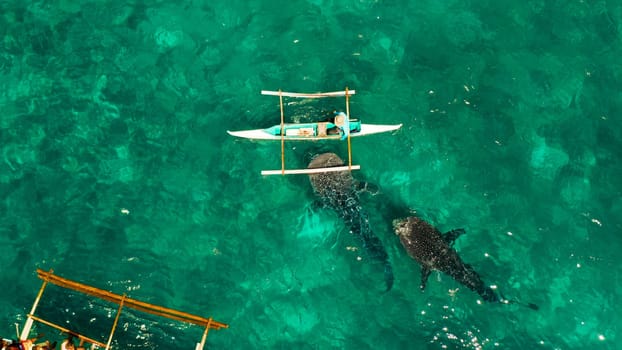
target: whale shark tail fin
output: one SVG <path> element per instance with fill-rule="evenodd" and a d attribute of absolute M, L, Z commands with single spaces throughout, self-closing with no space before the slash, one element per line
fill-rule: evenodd
<path fill-rule="evenodd" d="M 488 287 L 483 287 L 485 288 L 477 289 L 476 291 L 485 301 L 492 302 L 502 302 L 504 298 L 500 297 L 492 288 Z"/>
<path fill-rule="evenodd" d="M 539 310 L 539 306 L 537 304 L 528 302 L 523 302 L 517 299 L 508 299 L 504 297 L 506 296 L 501 295 L 501 300 L 498 301 L 505 304 L 515 304 L 532 309 L 532 310 L 537 311 Z"/>
<path fill-rule="evenodd" d="M 505 298 L 499 302 L 506 304 L 514 304 L 529 308 L 535 311 L 537 311 L 539 310 L 539 306 L 536 304 L 527 302 L 527 303 L 516 300 L 505 299 Z"/>

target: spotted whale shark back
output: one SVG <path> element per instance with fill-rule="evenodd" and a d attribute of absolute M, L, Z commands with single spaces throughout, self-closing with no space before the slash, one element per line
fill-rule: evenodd
<path fill-rule="evenodd" d="M 326 173 L 310 174 L 309 179 L 316 195 L 321 199 L 325 206 L 329 207 L 337 213 L 354 236 L 358 238 L 365 252 L 372 260 L 380 262 L 384 265 L 385 282 L 388 290 L 392 287 L 394 278 L 392 268 L 385 249 L 381 241 L 371 230 L 367 213 L 360 204 L 358 194 L 355 187 L 355 181 L 349 171 L 339 171 Z M 309 164 L 308 168 L 317 168 L 337 166 L 341 166 L 345 163 L 340 157 L 333 153 L 323 153 L 315 157 Z"/>
<path fill-rule="evenodd" d="M 410 217 L 394 223 L 395 231 L 408 254 L 421 265 L 421 289 L 425 289 L 427 280 L 432 270 L 437 270 L 449 275 L 457 281 L 480 295 L 484 300 L 493 302 L 502 300 L 492 289 L 485 284 L 477 272 L 469 265 L 464 263 L 458 254 L 451 246 L 453 242 L 465 230 L 453 230 L 443 235 L 434 227 L 425 221 L 415 217 Z"/>

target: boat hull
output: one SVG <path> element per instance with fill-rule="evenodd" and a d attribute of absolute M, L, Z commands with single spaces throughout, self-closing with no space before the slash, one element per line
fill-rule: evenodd
<path fill-rule="evenodd" d="M 391 125 L 371 124 L 361 124 L 360 131 L 350 133 L 350 137 L 354 137 L 365 136 L 374 134 L 394 131 L 401 128 L 402 124 Z M 281 140 L 281 135 L 275 135 L 271 134 L 264 129 L 253 129 L 255 130 L 227 131 L 231 136 L 257 140 Z M 321 136 L 309 135 L 305 136 L 295 135 L 287 135 L 283 137 L 286 140 L 296 140 L 300 141 L 307 140 L 340 140 L 343 138 L 339 135 L 331 135 Z"/>

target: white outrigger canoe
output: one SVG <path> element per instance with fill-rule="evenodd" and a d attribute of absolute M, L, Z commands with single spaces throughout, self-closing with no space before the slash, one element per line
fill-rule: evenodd
<path fill-rule="evenodd" d="M 268 128 L 236 131 L 227 131 L 229 135 L 242 138 L 257 140 L 281 140 L 281 170 L 262 170 L 262 175 L 310 174 L 315 173 L 345 171 L 360 169 L 360 165 L 352 165 L 351 148 L 350 138 L 355 137 L 395 131 L 401 128 L 402 124 L 389 125 L 373 124 L 363 124 L 358 120 L 350 119 L 349 104 L 349 97 L 355 94 L 355 90 L 351 90 L 347 88 L 343 91 L 315 93 L 302 93 L 261 90 L 262 95 L 279 96 L 281 123 Z M 291 170 L 285 169 L 284 148 L 284 140 L 304 141 L 327 140 L 347 140 L 348 144 L 348 166 L 307 169 L 295 169 Z M 341 97 L 346 96 L 346 112 L 337 113 L 331 120 L 309 123 L 284 123 L 284 116 L 283 97 L 310 98 Z"/>
<path fill-rule="evenodd" d="M 341 140 L 342 137 L 337 130 L 337 126 L 331 122 L 318 122 L 316 123 L 287 123 L 283 125 L 285 140 L 305 141 L 310 140 Z M 355 137 L 364 136 L 398 130 L 403 124 L 391 125 L 369 124 L 361 123 L 355 120 L 350 120 L 350 136 Z M 232 136 L 256 140 L 281 140 L 281 125 L 276 125 L 269 128 L 237 131 L 226 131 Z"/>

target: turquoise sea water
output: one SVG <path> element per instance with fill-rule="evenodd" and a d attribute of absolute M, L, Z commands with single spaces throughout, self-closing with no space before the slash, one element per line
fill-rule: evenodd
<path fill-rule="evenodd" d="M 621 349 L 619 299 L 622 294 L 622 217 L 622 90 L 622 3 L 618 1 L 321 1 L 50 1 L 0 1 L 0 238 L 3 285 L 0 289 L 0 334 L 14 338 L 16 322 L 22 324 L 40 285 L 35 268 L 54 269 L 59 275 L 142 300 L 206 316 L 231 325 L 229 329 L 209 332 L 209 349 L 458 349 Z M 233 139 L 224 131 L 257 128 L 279 123 L 278 98 L 258 94 L 263 89 L 307 92 L 340 90 L 347 86 L 358 91 L 351 101 L 351 114 L 369 123 L 404 123 L 401 132 L 352 140 L 354 162 L 363 168 L 353 176 L 378 185 L 379 195 L 361 194 L 372 227 L 387 249 L 396 276 L 393 290 L 383 294 L 382 273 L 370 265 L 335 214 L 316 206 L 307 177 L 261 177 L 259 171 L 280 167 L 280 145 Z M 446 276 L 433 273 L 424 293 L 419 290 L 419 266 L 407 255 L 391 230 L 391 221 L 404 213 L 394 208 L 408 208 L 443 230 L 461 227 L 468 231 L 455 244 L 463 259 L 506 296 L 540 305 L 539 312 L 517 305 L 477 304 L 478 296 Z M 36 314 L 105 341 L 117 307 L 49 286 Z M 123 315 L 113 344 L 118 349 L 193 348 L 203 330 L 128 310 Z M 305 167 L 314 153 L 332 151 L 347 156 L 345 143 L 286 143 L 287 167 Z M 286 114 L 297 121 L 343 107 L 343 98 L 319 101 L 287 100 Z M 39 326 L 50 338 L 62 336 Z"/>

